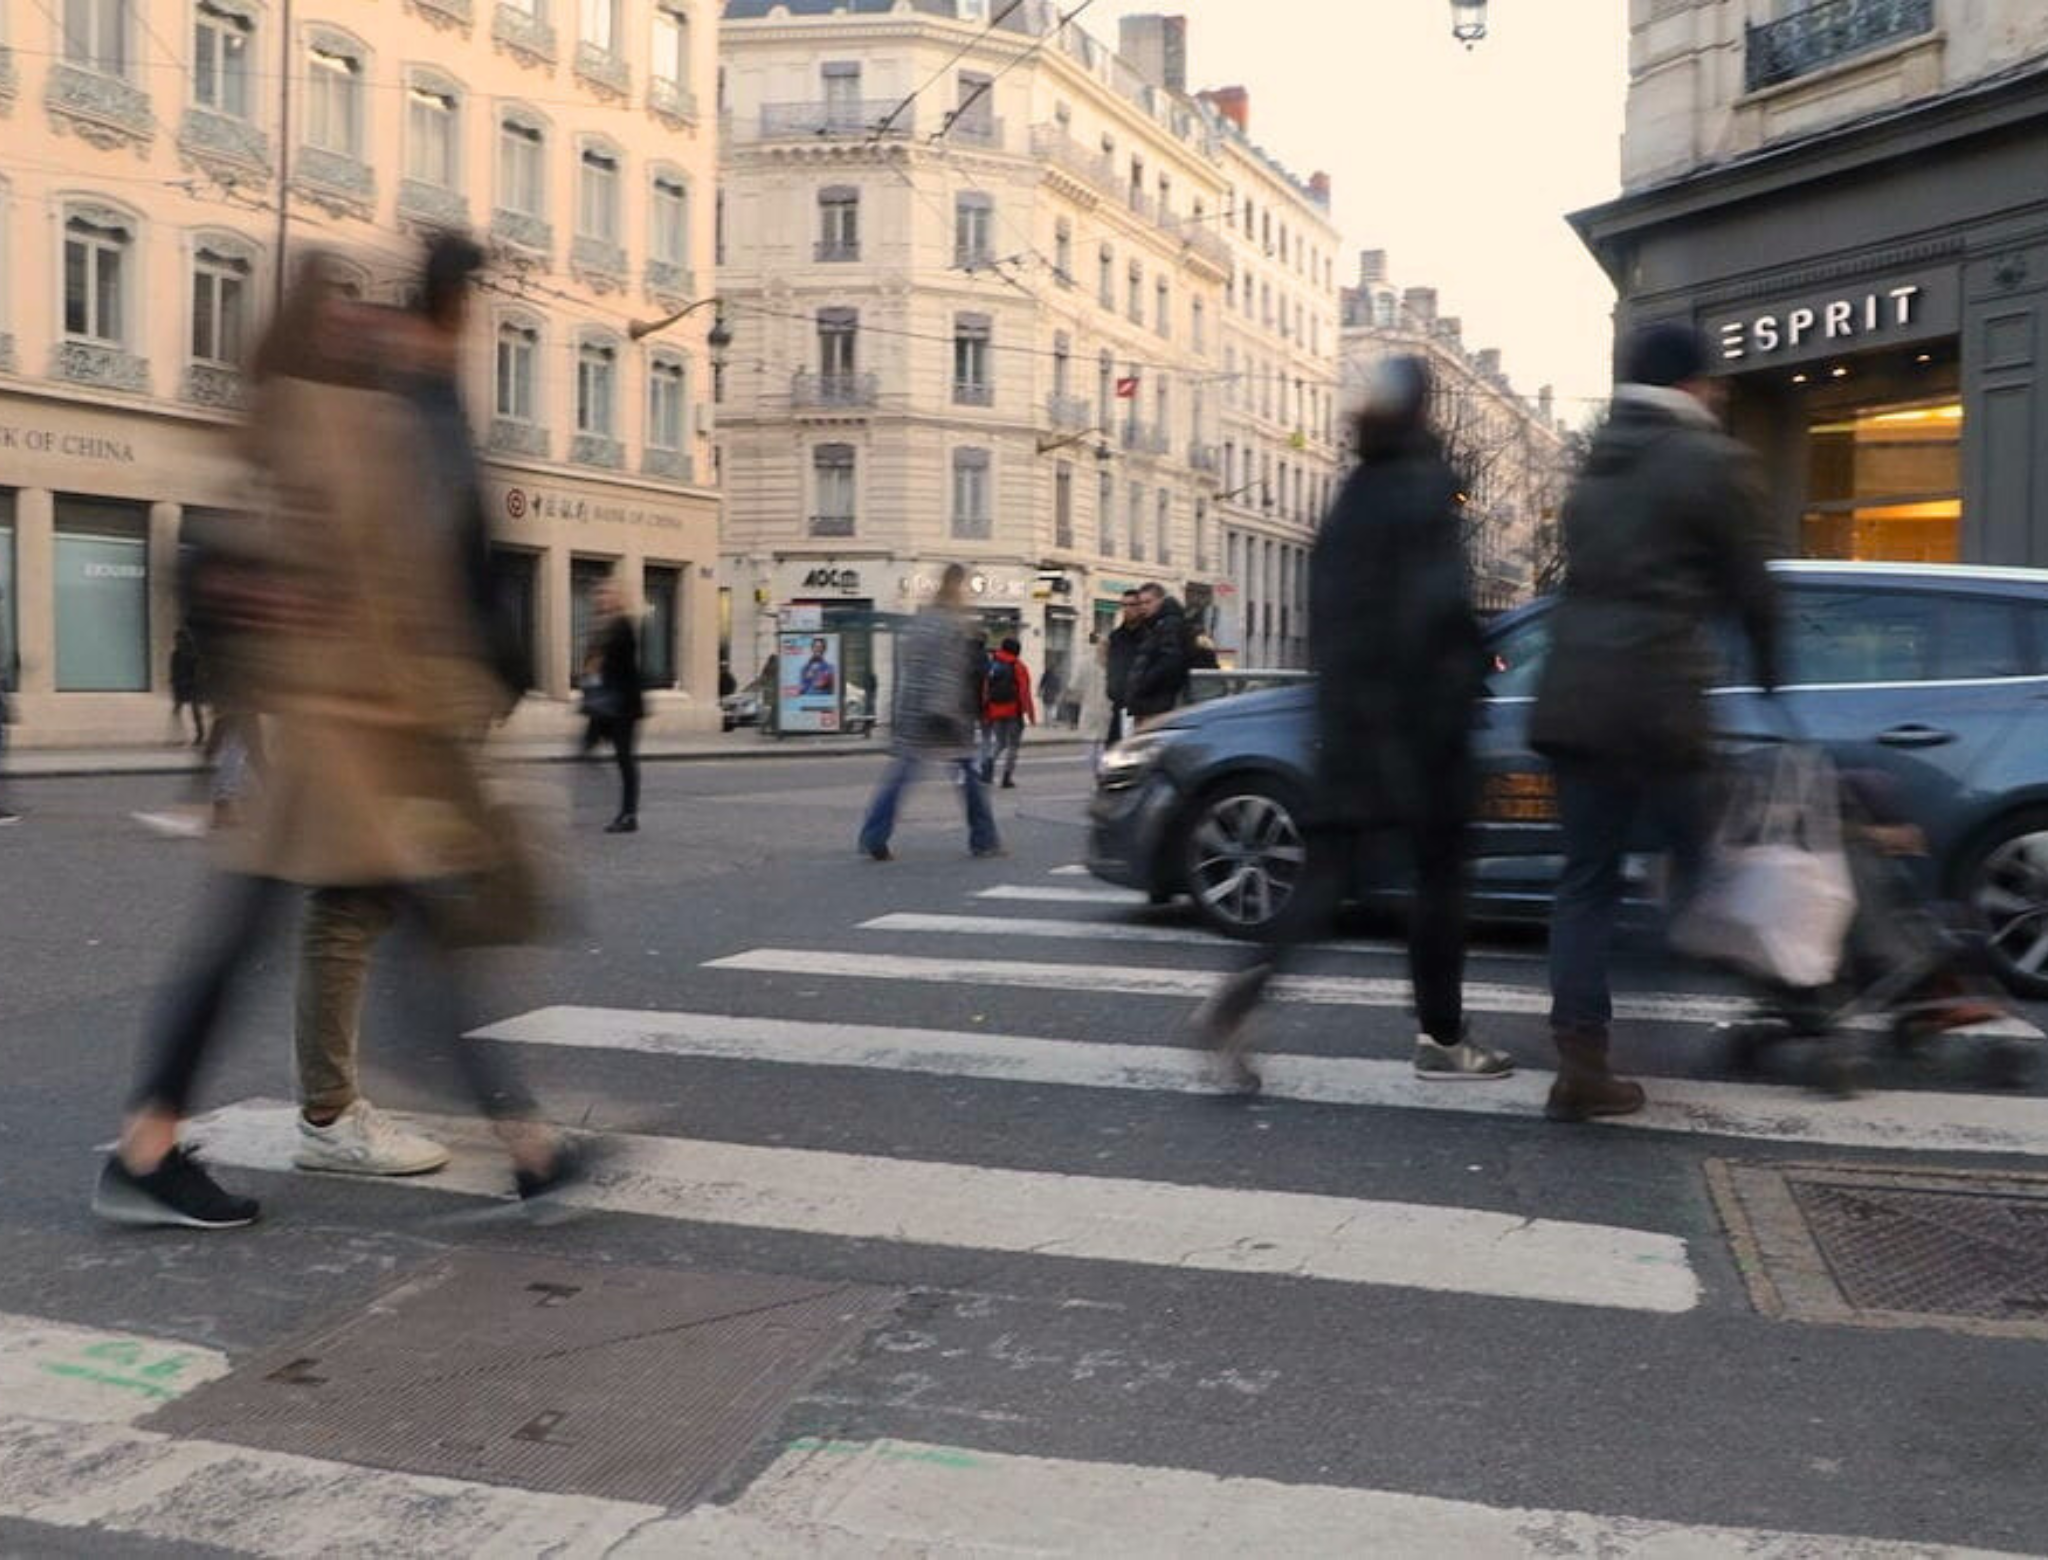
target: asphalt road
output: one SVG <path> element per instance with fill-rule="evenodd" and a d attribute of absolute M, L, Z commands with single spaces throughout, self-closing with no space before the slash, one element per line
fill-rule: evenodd
<path fill-rule="evenodd" d="M 1308 960 L 1308 983 L 1259 1018 L 1275 1087 L 1256 1105 L 1208 1098 L 1175 1047 L 1193 995 L 1238 956 L 1177 911 L 1110 896 L 1078 873 L 1086 785 L 1077 756 L 1034 757 L 998 804 L 1008 857 L 970 861 L 951 787 L 931 779 L 910 806 L 891 865 L 857 857 L 851 842 L 878 756 L 650 765 L 639 836 L 603 837 L 612 780 L 599 766 L 549 776 L 569 788 L 575 915 L 553 947 L 488 961 L 478 1015 L 526 1068 L 551 1117 L 622 1142 L 579 1219 L 554 1227 L 459 1221 L 498 1189 L 488 1155 L 403 1187 L 266 1169 L 290 1076 L 288 927 L 244 993 L 205 1091 L 223 1179 L 266 1200 L 259 1227 L 209 1236 L 99 1228 L 85 1203 L 150 1008 L 205 913 L 204 846 L 150 835 L 130 815 L 176 798 L 175 778 L 16 781 L 8 793 L 27 821 L 0 834 L 0 1047 L 0 1554 L 299 1552 L 319 1533 L 426 1553 L 435 1522 L 484 1522 L 432 1547 L 539 1553 L 551 1522 L 572 1522 L 587 1553 L 991 1553 L 1028 1540 L 1053 1553 L 1636 1553 L 1679 1537 L 1703 1553 L 1906 1553 L 1851 1541 L 2048 1552 L 2048 1328 L 1870 1316 L 1814 1322 L 1767 1314 L 1714 1200 L 1709 1166 L 1801 1163 L 2029 1173 L 2048 1152 L 2048 1099 L 1979 1096 L 1962 1045 L 1926 1062 L 1881 1057 L 1880 1093 L 1849 1103 L 1723 1077 L 1699 1001 L 1631 1026 L 1619 1048 L 1669 1106 L 1646 1126 L 1552 1127 L 1533 1113 L 1540 1082 L 1424 1088 L 1402 1076 L 1412 1030 L 1391 989 L 1401 964 L 1368 943 Z M 499 1488 L 379 1484 L 409 1470 L 402 1450 L 379 1473 L 293 1460 L 290 1444 L 237 1455 L 154 1430 L 144 1416 L 186 1389 L 93 1381 L 177 1350 L 187 1372 L 229 1370 L 361 1308 L 441 1259 L 482 1250 L 544 1256 L 585 1268 L 769 1274 L 886 1291 L 888 1311 L 729 1450 L 715 1503 L 690 1518 L 556 1492 L 506 1516 Z M 402 938 L 377 972 L 365 1035 L 367 1089 L 387 1109 L 460 1116 L 426 996 L 440 975 Z M 1485 935 L 1473 961 L 1478 1033 L 1542 1070 L 1540 937 Z M 2009 1282 L 2048 1305 L 2040 1206 L 2013 1216 Z M 1727 984 L 1638 963 L 1624 977 L 1634 993 L 1734 996 Z"/>

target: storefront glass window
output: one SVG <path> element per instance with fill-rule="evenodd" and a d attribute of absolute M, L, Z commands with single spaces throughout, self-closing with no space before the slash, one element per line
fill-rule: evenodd
<path fill-rule="evenodd" d="M 13 524 L 14 495 L 10 492 L 0 492 L 0 690 L 14 689 L 19 682 L 16 655 L 15 553 Z"/>
<path fill-rule="evenodd" d="M 1943 563 L 1959 560 L 1961 540 L 1961 441 L 1964 409 L 1956 400 L 1868 408 L 1816 422 L 1809 431 L 1809 500 L 1802 527 L 1802 551 L 1808 557 Z"/>
<path fill-rule="evenodd" d="M 146 692 L 150 689 L 148 548 L 145 516 L 132 506 L 58 498 L 54 549 L 56 636 L 56 687 L 59 692 Z"/>
<path fill-rule="evenodd" d="M 651 687 L 672 687 L 676 685 L 676 647 L 678 634 L 679 570 L 668 566 L 647 566 L 644 571 L 643 596 L 647 610 L 642 626 L 641 663 L 644 683 Z"/>
<path fill-rule="evenodd" d="M 611 560 L 576 558 L 571 560 L 571 659 L 570 676 L 572 684 L 577 683 L 583 674 L 583 663 L 591 648 L 593 627 L 596 621 L 593 599 L 596 589 L 613 577 L 614 565 Z"/>

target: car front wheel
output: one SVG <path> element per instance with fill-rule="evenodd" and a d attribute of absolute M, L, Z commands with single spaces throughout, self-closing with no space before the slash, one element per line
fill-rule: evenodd
<path fill-rule="evenodd" d="M 2048 997 L 2048 809 L 2034 809 L 1997 824 L 1973 852 L 1961 880 L 1968 905 L 1985 938 L 1987 952 L 1995 973 L 2015 994 L 2031 998 Z"/>
<path fill-rule="evenodd" d="M 1262 778 L 1224 783 L 1203 795 L 1182 834 L 1183 880 L 1201 917 L 1213 928 L 1229 936 L 1251 939 L 1267 936 L 1300 889 L 1308 865 L 1300 801 L 1279 784 Z"/>

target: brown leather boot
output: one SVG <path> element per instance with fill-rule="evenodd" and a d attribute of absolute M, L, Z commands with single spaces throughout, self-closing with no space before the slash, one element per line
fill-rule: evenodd
<path fill-rule="evenodd" d="M 1640 1084 L 1614 1076 L 1608 1065 L 1608 1037 L 1603 1031 L 1558 1031 L 1553 1038 L 1560 1057 L 1559 1071 L 1548 1097 L 1544 1113 L 1549 1120 L 1568 1122 L 1632 1114 L 1644 1108 L 1646 1096 Z"/>

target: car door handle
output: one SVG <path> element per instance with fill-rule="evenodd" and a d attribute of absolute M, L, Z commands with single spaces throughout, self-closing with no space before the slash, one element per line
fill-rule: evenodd
<path fill-rule="evenodd" d="M 1899 748 L 1919 748 L 1940 746 L 1957 740 L 1955 732 L 1918 723 L 1908 723 L 1891 728 L 1879 734 L 1876 740 L 1883 745 Z"/>

